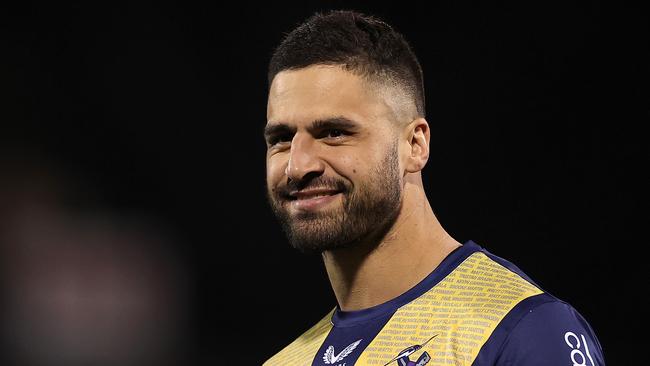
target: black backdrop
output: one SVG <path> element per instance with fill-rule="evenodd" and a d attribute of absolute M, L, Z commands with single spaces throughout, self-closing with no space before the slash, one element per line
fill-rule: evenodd
<path fill-rule="evenodd" d="M 314 11 L 335 8 L 354 9 L 378 15 L 396 27 L 410 41 L 424 68 L 428 119 L 432 130 L 431 158 L 423 174 L 428 195 L 443 226 L 459 241 L 473 240 L 515 263 L 553 294 L 571 303 L 589 320 L 599 336 L 608 364 L 627 364 L 638 357 L 634 329 L 641 319 L 639 296 L 646 291 L 647 279 L 641 253 L 647 242 L 639 229 L 647 222 L 647 206 L 640 200 L 647 163 L 646 138 L 637 127 L 647 123 L 648 22 L 639 9 L 573 2 L 470 6 L 453 2 L 370 4 L 330 1 L 306 5 L 241 2 L 235 4 L 81 3 L 32 3 L 3 8 L 0 71 L 2 144 L 27 148 L 64 167 L 94 192 L 92 203 L 117 212 L 142 212 L 156 217 L 183 239 L 178 254 L 189 270 L 192 301 L 191 360 L 203 364 L 259 364 L 331 309 L 335 301 L 319 257 L 302 256 L 289 248 L 264 201 L 264 145 L 261 130 L 265 123 L 266 63 L 282 35 Z"/>

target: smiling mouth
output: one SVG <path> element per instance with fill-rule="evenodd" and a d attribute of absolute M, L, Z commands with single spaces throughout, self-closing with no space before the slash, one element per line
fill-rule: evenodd
<path fill-rule="evenodd" d="M 291 192 L 288 196 L 290 200 L 297 201 L 316 199 L 324 197 L 332 196 L 342 192 L 340 190 L 326 189 L 314 189 L 310 190 L 296 191 Z"/>
<path fill-rule="evenodd" d="M 312 189 L 314 190 L 292 191 L 288 196 L 290 207 L 296 210 L 303 211 L 315 211 L 323 208 L 338 198 L 342 191 L 338 190 L 324 189 Z"/>

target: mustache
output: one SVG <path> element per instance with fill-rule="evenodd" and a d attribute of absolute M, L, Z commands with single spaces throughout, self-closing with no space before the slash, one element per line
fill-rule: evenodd
<path fill-rule="evenodd" d="M 344 192 L 348 190 L 346 183 L 341 180 L 334 178 L 321 176 L 308 180 L 288 180 L 287 185 L 280 186 L 276 189 L 276 193 L 280 198 L 287 199 L 295 199 L 295 197 L 291 196 L 291 192 L 309 189 L 322 189 L 335 190 L 340 192 Z"/>

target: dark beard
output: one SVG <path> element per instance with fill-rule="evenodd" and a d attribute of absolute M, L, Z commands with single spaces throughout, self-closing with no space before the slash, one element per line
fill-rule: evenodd
<path fill-rule="evenodd" d="M 372 245 L 376 245 L 393 225 L 400 211 L 401 205 L 401 182 L 398 166 L 397 144 L 394 144 L 380 165 L 372 169 L 369 181 L 353 190 L 342 181 L 330 178 L 317 177 L 301 184 L 302 186 L 335 188 L 343 193 L 343 204 L 341 208 L 320 212 L 303 212 L 290 216 L 287 209 L 281 204 L 287 200 L 286 195 L 276 192 L 272 193 L 267 190 L 269 202 L 274 213 L 278 219 L 291 245 L 304 253 L 320 253 L 324 251 L 359 246 L 362 242 L 370 241 Z"/>

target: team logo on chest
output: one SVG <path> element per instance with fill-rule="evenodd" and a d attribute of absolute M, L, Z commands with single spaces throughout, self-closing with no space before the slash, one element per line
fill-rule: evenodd
<path fill-rule="evenodd" d="M 438 335 L 436 334 L 420 345 L 414 345 L 407 348 L 402 351 L 394 358 L 384 365 L 385 366 L 389 365 L 395 361 L 399 366 L 424 366 L 429 362 L 431 358 L 429 354 L 425 350 L 416 361 L 411 361 L 409 356 L 421 349 L 430 341 Z"/>
<path fill-rule="evenodd" d="M 336 356 L 334 347 L 330 345 L 325 352 L 323 358 L 325 364 L 331 364 L 333 365 L 343 360 L 347 356 L 352 353 L 362 340 L 363 339 L 359 339 L 346 347 Z"/>

